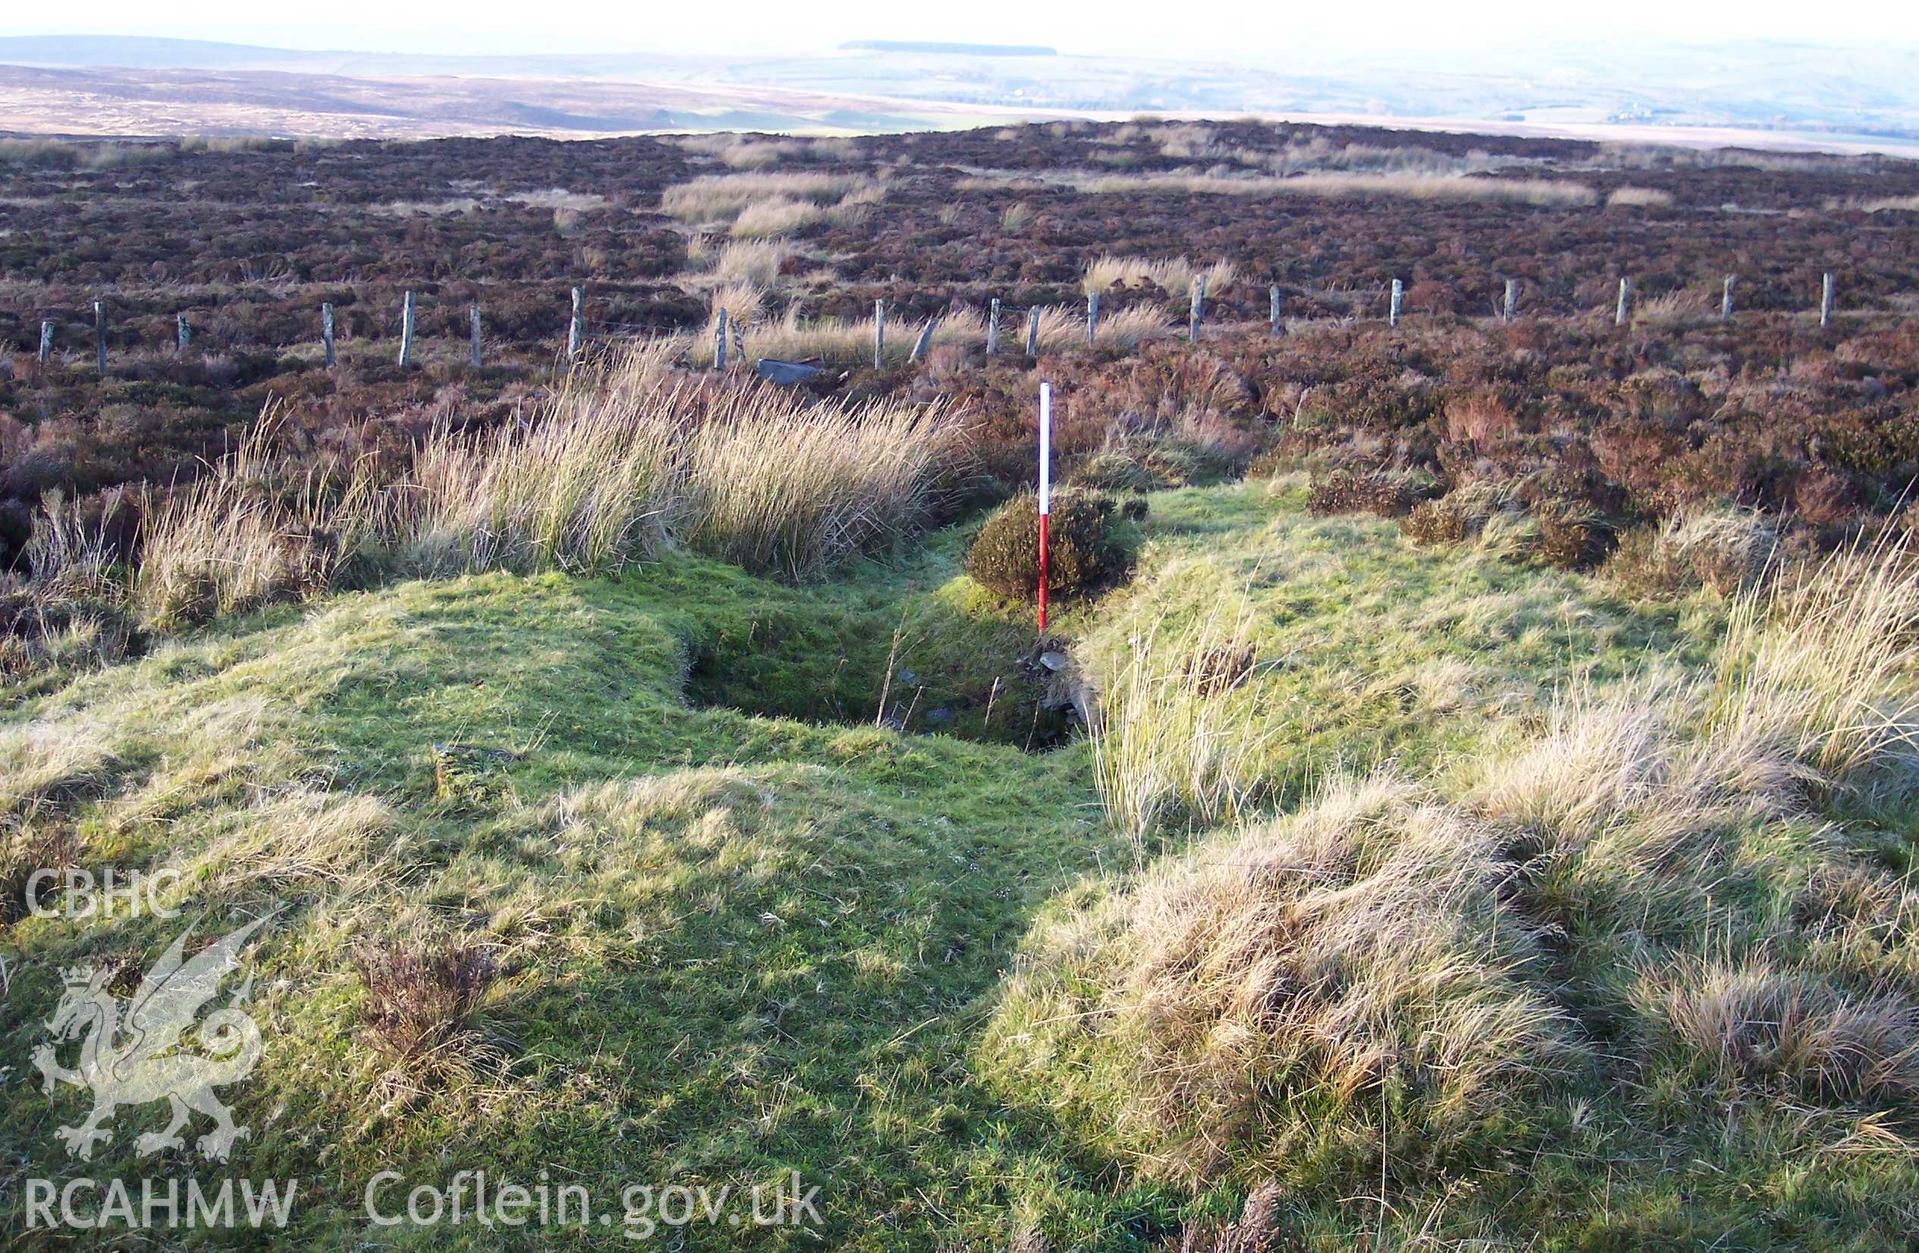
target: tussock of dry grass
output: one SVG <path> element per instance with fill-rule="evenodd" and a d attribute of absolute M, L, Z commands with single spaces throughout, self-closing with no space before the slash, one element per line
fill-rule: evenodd
<path fill-rule="evenodd" d="M 669 418 L 677 398 L 609 388 L 596 404 L 570 393 L 550 420 L 533 425 L 504 427 L 474 435 L 442 432 L 427 440 L 416 453 L 413 480 L 406 491 L 393 495 L 385 530 L 401 569 L 440 576 L 491 569 L 607 571 L 650 556 L 664 540 L 673 493 L 675 430 Z"/>
<path fill-rule="evenodd" d="M 1708 734 L 1723 742 L 1775 744 L 1831 781 L 1910 792 L 1919 785 L 1919 758 L 1913 750 L 1919 728 L 1919 577 L 1908 542 L 1840 551 L 1804 575 L 1734 601 L 1708 716 Z"/>
<path fill-rule="evenodd" d="M 16 818 L 40 803 L 60 804 L 72 798 L 101 788 L 120 762 L 111 738 L 103 728 L 38 722 L 0 730 L 0 817 Z"/>
<path fill-rule="evenodd" d="M 1699 508 L 1674 516 L 1657 525 L 1628 532 L 1604 567 L 1604 577 L 1627 592 L 1653 596 L 1681 596 L 1701 585 L 1725 597 L 1754 588 L 1768 576 L 1776 555 L 1778 536 L 1773 523 L 1757 510 Z"/>
<path fill-rule="evenodd" d="M 1719 307 L 1719 293 L 1683 288 L 1642 298 L 1635 291 L 1630 314 L 1635 321 L 1656 325 L 1672 325 L 1699 320 L 1716 315 Z M 1609 304 L 1602 310 L 1610 317 L 1616 306 Z"/>
<path fill-rule="evenodd" d="M 555 187 L 541 190 L 510 193 L 505 198 L 514 203 L 534 208 L 583 212 L 605 207 L 610 202 L 606 196 L 596 193 L 574 191 L 564 188 Z"/>
<path fill-rule="evenodd" d="M 1129 351 L 1150 339 L 1162 338 L 1175 330 L 1161 310 L 1151 305 L 1138 304 L 1116 311 L 1101 310 L 1095 330 L 1095 348 Z M 1048 306 L 1039 310 L 1037 342 L 1041 352 L 1064 351 L 1086 346 L 1085 309 L 1080 307 L 1068 308 Z M 1024 351 L 1025 321 L 1020 319 L 1002 330 L 1002 350 Z"/>
<path fill-rule="evenodd" d="M 1204 279 L 1208 294 L 1217 294 L 1229 287 L 1238 273 L 1231 261 L 1221 260 L 1205 267 L 1197 267 L 1184 257 L 1162 260 L 1103 255 L 1087 265 L 1081 287 L 1085 293 L 1103 293 L 1120 284 L 1130 285 L 1149 284 L 1170 295 L 1183 295 L 1191 291 L 1196 279 Z"/>
<path fill-rule="evenodd" d="M 786 261 L 798 251 L 787 241 L 780 239 L 733 240 L 721 245 L 706 236 L 697 236 L 688 244 L 688 257 L 694 264 L 703 266 L 714 280 L 727 284 L 750 283 L 763 288 L 777 281 Z"/>
<path fill-rule="evenodd" d="M 686 150 L 713 157 L 734 170 L 757 170 L 785 162 L 798 161 L 847 161 L 857 158 L 860 149 L 852 140 L 838 137 L 804 139 L 790 138 L 774 139 L 756 138 L 732 132 L 720 132 L 711 134 L 673 137 L 669 140 Z"/>
<path fill-rule="evenodd" d="M 373 889 L 375 869 L 391 852 L 398 823 L 388 804 L 369 795 L 329 793 L 297 784 L 286 791 L 265 796 L 236 828 L 212 841 L 204 853 L 185 873 L 194 882 L 205 876 L 224 886 L 319 884 L 351 894 Z"/>
<path fill-rule="evenodd" d="M 671 540 L 759 569 L 797 578 L 812 575 L 871 546 L 911 532 L 927 519 L 937 481 L 955 452 L 955 429 L 939 408 L 888 401 L 851 408 L 800 405 L 790 396 L 756 383 L 719 389 L 664 369 L 658 348 L 637 351 L 572 384 L 544 422 L 472 439 L 443 436 L 420 450 L 417 495 L 405 497 L 401 549 L 410 567 L 437 573 L 492 568 L 615 570 Z"/>
<path fill-rule="evenodd" d="M 789 172 L 706 175 L 666 188 L 660 205 L 666 214 L 692 224 L 727 223 L 732 234 L 749 237 L 768 237 L 788 234 L 820 220 L 852 221 L 884 197 L 884 185 L 872 176 L 862 173 Z"/>
<path fill-rule="evenodd" d="M 1673 196 L 1668 192 L 1658 189 L 1627 185 L 1617 188 L 1608 195 L 1605 202 L 1608 207 L 1669 207 L 1673 202 Z"/>
<path fill-rule="evenodd" d="M 1498 897 L 1511 872 L 1494 833 L 1400 781 L 1337 782 L 1292 817 L 1222 835 L 1155 867 L 1081 914 L 1047 925 L 1006 995 L 1010 1006 L 988 1038 L 989 1055 L 1022 1068 L 1072 1056 L 1095 1036 L 1094 1074 L 1112 1086 L 1103 1108 L 1088 1111 L 1147 1171 L 1198 1184 L 1235 1169 L 1254 1175 L 1286 1172 L 1319 1155 L 1361 1160 L 1387 1137 L 1396 1155 L 1444 1158 L 1468 1149 L 1480 1127 L 1525 1108 L 1550 1073 L 1576 1060 L 1580 1047 L 1566 1017 L 1521 976 L 1540 961 L 1536 939 Z M 1379 1126 L 1381 1089 L 1390 1094 L 1393 1123 Z"/>
<path fill-rule="evenodd" d="M 1850 994 L 1824 979 L 1755 961 L 1739 965 L 1682 958 L 1666 968 L 1646 971 L 1634 990 L 1643 1014 L 1704 1058 L 1732 1085 L 1757 1089 L 1780 1082 L 1809 1097 L 1865 1098 L 1910 1097 L 1919 1091 L 1919 1008 L 1895 994 Z"/>
<path fill-rule="evenodd" d="M 1853 209 L 1870 214 L 1890 212 L 1919 212 L 1919 196 L 1896 196 L 1828 203 L 1831 208 Z"/>
<path fill-rule="evenodd" d="M 849 409 L 825 407 L 809 412 L 803 420 L 744 391 L 737 402 L 713 409 L 688 438 L 672 531 L 692 547 L 749 568 L 802 578 L 919 529 L 927 520 L 933 501 L 931 487 L 956 453 L 955 428 L 940 411 L 887 401 Z"/>
<path fill-rule="evenodd" d="M 274 477 L 270 450 L 275 424 L 266 420 L 206 474 L 148 504 L 142 524 L 142 556 L 132 572 L 128 601 L 143 620 L 162 629 L 203 622 L 218 614 L 243 612 L 271 602 L 327 588 L 355 555 L 375 505 L 369 482 L 354 476 L 342 490 L 311 473 L 290 493 L 265 493 L 260 488 Z"/>

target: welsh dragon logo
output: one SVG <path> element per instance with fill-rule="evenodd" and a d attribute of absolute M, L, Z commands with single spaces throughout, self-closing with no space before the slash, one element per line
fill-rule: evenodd
<path fill-rule="evenodd" d="M 83 1124 L 56 1129 L 72 1157 L 90 1160 L 96 1144 L 112 1140 L 107 1125 L 118 1108 L 167 1100 L 172 1118 L 165 1130 L 140 1135 L 135 1144 L 141 1156 L 185 1146 L 180 1132 L 194 1111 L 213 1118 L 215 1129 L 198 1139 L 198 1148 L 211 1161 L 226 1162 L 235 1141 L 248 1135 L 213 1091 L 247 1077 L 263 1051 L 258 1026 L 241 1008 L 251 990 L 252 977 L 199 1023 L 196 1038 L 208 1057 L 181 1050 L 182 1036 L 238 963 L 245 942 L 277 913 L 278 909 L 224 936 L 187 961 L 183 952 L 193 927 L 186 928 L 148 972 L 132 1000 L 123 1004 L 107 987 L 113 971 L 89 964 L 63 970 L 64 992 L 46 1026 L 52 1040 L 37 1047 L 32 1060 L 43 1076 L 43 1091 L 52 1096 L 60 1082 L 93 1091 L 94 1106 Z M 55 1044 L 82 1037 L 77 1067 L 69 1069 L 57 1061 Z"/>

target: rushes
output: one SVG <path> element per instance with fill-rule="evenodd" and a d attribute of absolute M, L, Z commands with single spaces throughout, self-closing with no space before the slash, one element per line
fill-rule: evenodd
<path fill-rule="evenodd" d="M 664 540 L 665 518 L 673 494 L 674 429 L 641 396 L 614 390 L 596 405 L 571 392 L 548 421 L 467 436 L 441 430 L 416 452 L 412 490 L 393 495 L 388 537 L 399 567 L 409 573 L 448 575 L 498 568 L 526 571 L 554 568 L 583 573 L 607 572 L 652 555 Z M 660 399 L 669 414 L 677 398 L 670 393 Z"/>
<path fill-rule="evenodd" d="M 343 487 L 312 471 L 273 491 L 267 487 L 277 479 L 270 451 L 276 427 L 271 414 L 207 474 L 148 503 L 141 531 L 141 559 L 133 568 L 128 598 L 135 613 L 150 626 L 166 629 L 204 622 L 217 614 L 240 612 L 329 587 L 363 543 L 372 503 L 371 486 L 362 476 L 349 475 Z"/>
<path fill-rule="evenodd" d="M 403 570 L 431 575 L 503 567 L 603 573 L 651 556 L 664 543 L 678 542 L 722 559 L 796 579 L 810 577 L 923 524 L 936 502 L 936 486 L 957 450 L 957 430 L 940 408 L 885 401 L 853 409 L 829 405 L 806 407 L 759 383 L 716 387 L 668 371 L 658 348 L 642 348 L 573 379 L 545 421 L 476 438 L 440 435 L 420 450 L 414 484 L 396 496 L 397 514 L 390 521 Z"/>
<path fill-rule="evenodd" d="M 894 402 L 870 404 L 857 409 L 821 408 L 799 422 L 755 391 L 736 392 L 707 415 L 686 441 L 675 532 L 692 548 L 751 569 L 775 572 L 790 579 L 804 579 L 920 527 L 932 509 L 932 485 L 956 451 L 955 428 L 938 409 L 920 409 Z"/>
<path fill-rule="evenodd" d="M 659 345 L 638 348 L 570 375 L 557 398 L 536 418 L 476 433 L 439 429 L 414 449 L 409 470 L 395 481 L 375 482 L 365 467 L 289 476 L 269 455 L 271 422 L 194 481 L 149 501 L 139 528 L 140 559 L 130 570 L 112 566 L 105 542 L 59 506 L 40 520 L 32 553 L 37 586 L 59 589 L 80 583 L 114 604 L 126 603 L 147 626 L 169 630 L 380 575 L 443 577 L 494 569 L 612 573 L 674 542 L 785 577 L 806 578 L 921 526 L 935 509 L 939 485 L 958 450 L 957 429 L 941 407 L 892 401 L 859 407 L 809 406 L 757 381 L 719 384 L 673 373 Z"/>

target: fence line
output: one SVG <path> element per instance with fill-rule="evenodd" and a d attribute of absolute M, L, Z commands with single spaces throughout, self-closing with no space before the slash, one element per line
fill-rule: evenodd
<path fill-rule="evenodd" d="M 587 317 L 584 287 L 570 289 L 570 306 L 565 337 L 565 354 L 570 361 L 579 357 L 594 334 L 639 335 L 654 333 L 653 326 L 592 321 Z M 714 364 L 724 369 L 730 356 L 744 363 L 744 325 L 721 309 L 715 321 Z M 408 368 L 413 364 L 418 308 L 416 292 L 405 290 L 401 303 L 398 366 Z M 109 315 L 105 299 L 92 301 L 92 325 L 96 370 L 103 375 L 109 371 Z M 1204 276 L 1195 278 L 1190 291 L 1186 340 L 1191 345 L 1201 341 L 1206 315 L 1206 288 Z M 1639 293 L 1630 274 L 1619 276 L 1612 321 L 1619 327 L 1631 326 Z M 477 370 L 484 364 L 483 306 L 476 301 L 468 303 L 468 363 Z M 328 369 L 337 366 L 336 313 L 332 302 L 322 302 L 319 309 L 323 362 Z M 1384 321 L 1389 329 L 1397 329 L 1407 316 L 1405 296 L 1411 289 L 1401 278 L 1390 279 Z M 1829 329 L 1837 310 L 1835 272 L 1822 272 L 1816 311 L 1820 328 Z M 886 300 L 874 300 L 872 346 L 874 369 L 884 369 Z M 1002 299 L 991 297 L 985 328 L 985 356 L 998 356 L 1002 320 Z M 1517 321 L 1520 281 L 1507 277 L 1494 317 L 1501 324 Z M 1268 288 L 1268 328 L 1274 337 L 1286 334 L 1283 291 L 1277 283 Z M 1024 350 L 1027 357 L 1038 357 L 1042 310 L 1057 306 L 1033 305 L 1027 309 Z M 1100 293 L 1086 295 L 1084 319 L 1087 346 L 1096 347 L 1102 309 Z M 39 363 L 51 362 L 56 344 L 57 320 L 42 318 L 35 356 Z M 175 355 L 186 356 L 197 334 L 186 312 L 175 314 Z M 912 363 L 925 359 L 941 317 L 927 320 L 907 357 Z M 1723 322 L 1734 319 L 1736 275 L 1723 277 L 1719 315 Z M 1359 315 L 1322 320 L 1347 325 L 1369 320 Z M 1578 319 L 1592 314 L 1557 315 Z"/>

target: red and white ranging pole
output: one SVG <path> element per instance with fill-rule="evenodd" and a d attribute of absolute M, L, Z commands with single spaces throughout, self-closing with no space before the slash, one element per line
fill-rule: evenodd
<path fill-rule="evenodd" d="M 1050 498 L 1051 391 L 1049 383 L 1041 382 L 1039 397 L 1038 506 L 1038 571 L 1037 604 L 1038 631 L 1043 635 L 1047 625 L 1048 567 Z"/>

